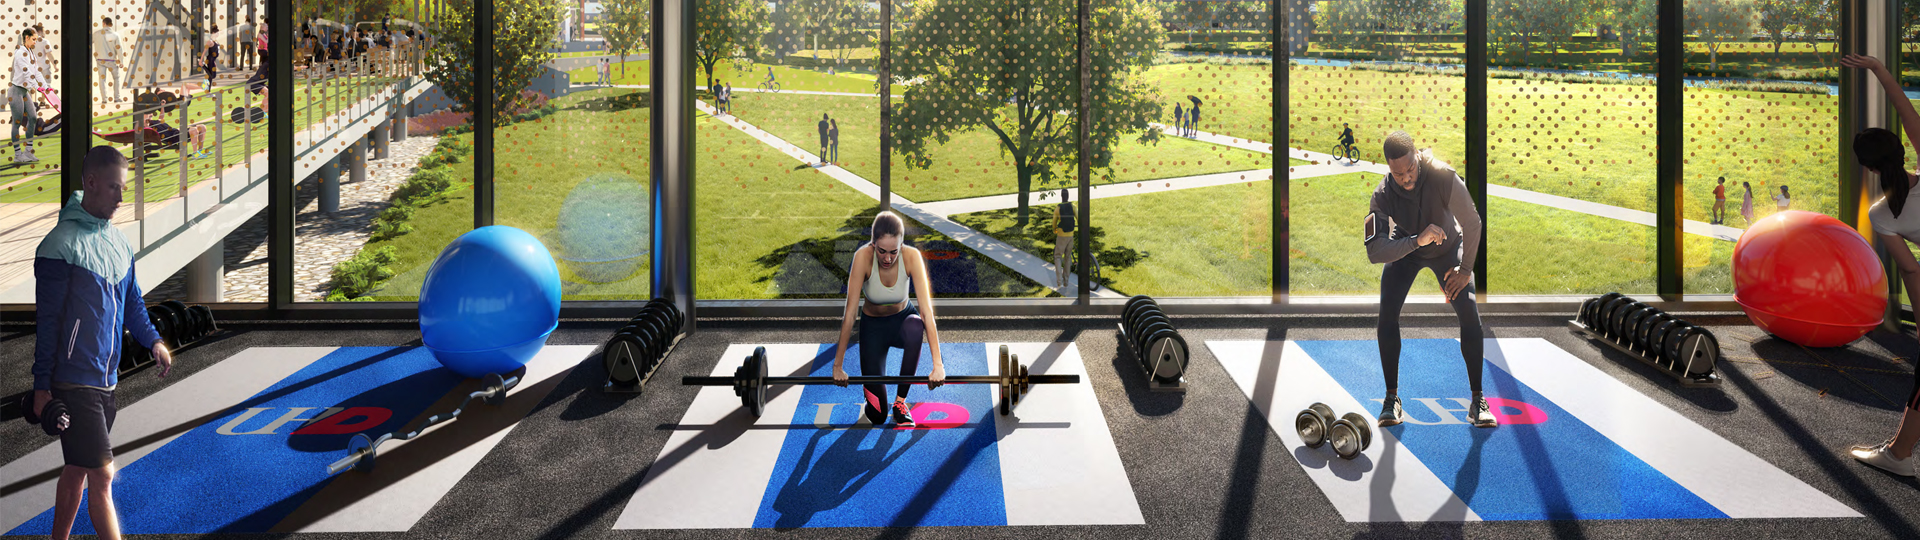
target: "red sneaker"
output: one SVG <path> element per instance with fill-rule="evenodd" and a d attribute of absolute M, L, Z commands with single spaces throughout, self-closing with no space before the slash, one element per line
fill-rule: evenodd
<path fill-rule="evenodd" d="M 892 412 L 893 420 L 897 428 L 904 429 L 910 429 L 916 427 L 909 407 L 905 401 L 894 401 L 892 408 Z"/>

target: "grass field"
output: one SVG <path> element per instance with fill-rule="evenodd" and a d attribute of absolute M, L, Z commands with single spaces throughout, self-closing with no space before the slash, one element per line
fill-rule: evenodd
<path fill-rule="evenodd" d="M 829 75 L 824 72 L 783 66 L 754 63 L 746 70 L 737 70 L 731 62 L 721 61 L 714 66 L 715 83 L 725 83 L 742 90 L 757 89 L 759 84 L 765 81 L 767 72 L 770 67 L 783 90 L 796 91 L 863 93 L 875 92 L 874 76 L 870 74 L 844 73 Z M 618 85 L 650 85 L 650 59 L 612 64 L 612 83 Z M 586 84 L 597 80 L 593 66 L 568 71 L 572 81 L 577 84 Z M 707 85 L 705 69 L 697 69 L 696 87 Z M 894 84 L 894 93 L 898 94 L 902 89 Z M 744 97 L 752 92 L 739 92 Z"/>
<path fill-rule="evenodd" d="M 735 115 L 810 152 L 818 152 L 818 123 L 823 112 L 836 118 L 841 130 L 840 151 L 844 167 L 872 181 L 879 182 L 878 105 L 874 99 L 842 96 L 743 94 L 737 97 Z M 1017 174 L 1010 158 L 1002 152 L 998 138 L 983 129 L 956 135 L 934 149 L 934 164 L 928 169 L 911 168 L 897 155 L 892 165 L 894 192 L 919 203 L 1016 192 Z M 1144 145 L 1128 139 L 1115 147 L 1115 182 L 1129 182 L 1209 173 L 1271 168 L 1272 158 L 1268 155 L 1167 137 L 1156 145 Z M 761 153 L 765 145 L 756 141 L 736 155 L 747 160 Z M 1101 170 L 1094 170 L 1094 183 L 1102 183 Z M 1075 178 L 1070 171 L 1062 171 L 1062 181 Z M 1036 179 L 1034 190 L 1043 188 Z M 735 152 L 729 145 L 724 152 Z"/>
<path fill-rule="evenodd" d="M 696 285 L 703 298 L 773 298 L 779 293 L 770 285 L 785 255 L 806 245 L 830 244 L 849 235 L 848 224 L 871 220 L 876 202 L 810 168 L 793 169 L 786 160 L 766 156 L 696 169 Z M 567 255 L 553 239 L 559 213 L 580 181 L 598 175 L 621 175 L 643 186 L 650 170 L 647 159 L 649 110 L 641 105 L 644 90 L 610 89 L 576 93 L 553 101 L 562 111 L 542 120 L 512 125 L 497 131 L 496 223 L 518 227 L 542 238 L 558 258 Z M 365 250 L 390 245 L 397 247 L 396 276 L 375 294 L 376 299 L 397 300 L 416 298 L 428 266 L 444 246 L 471 228 L 471 162 L 457 165 L 455 197 L 419 210 L 411 222 L 416 231 L 391 240 L 369 243 Z M 624 279 L 598 284 L 583 278 L 567 262 L 561 262 L 564 295 L 568 300 L 635 299 L 649 296 L 649 276 L 644 256 Z M 766 148 L 745 134 L 701 114 L 696 134 L 707 147 Z M 1047 294 L 1043 288 L 1023 281 L 1006 287 L 995 296 Z M 936 234 L 916 236 L 915 243 L 946 240 Z"/>

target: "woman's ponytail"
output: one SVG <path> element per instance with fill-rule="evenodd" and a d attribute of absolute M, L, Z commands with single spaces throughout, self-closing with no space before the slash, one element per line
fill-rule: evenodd
<path fill-rule="evenodd" d="M 1853 150 L 1860 165 L 1875 170 L 1878 174 L 1881 187 L 1892 215 L 1898 217 L 1902 212 L 1910 190 L 1910 184 L 1904 161 L 1905 148 L 1901 145 L 1899 136 L 1884 128 L 1869 128 L 1857 134 L 1853 142 Z"/>

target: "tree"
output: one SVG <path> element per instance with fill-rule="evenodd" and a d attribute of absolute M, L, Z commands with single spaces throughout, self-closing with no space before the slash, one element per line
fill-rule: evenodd
<path fill-rule="evenodd" d="M 1900 0 L 1900 11 L 1896 18 L 1896 22 L 1901 43 L 1908 53 L 1920 52 L 1920 0 Z"/>
<path fill-rule="evenodd" d="M 895 66 L 901 78 L 925 81 L 907 88 L 890 126 L 894 147 L 912 167 L 931 168 L 936 145 L 947 142 L 956 134 L 985 128 L 995 136 L 1017 170 L 1018 226 L 1028 224 L 1028 196 L 1036 179 L 1049 186 L 1078 160 L 1075 138 L 1076 122 L 1089 121 L 1088 160 L 1111 176 L 1112 148 L 1123 135 L 1137 133 L 1140 142 L 1158 142 L 1158 132 L 1147 123 L 1161 114 L 1160 98 L 1142 78 L 1165 39 L 1153 0 L 1106 0 L 1089 6 L 1089 87 L 1091 115 L 1075 115 L 1080 90 L 1076 58 L 1075 3 L 1046 0 L 935 0 L 922 6 L 914 27 L 896 33 Z"/>
<path fill-rule="evenodd" d="M 557 31 L 561 14 L 560 5 L 552 0 L 493 0 L 495 7 L 495 72 L 489 75 L 494 78 L 496 95 L 494 110 L 496 125 L 509 119 L 521 104 L 521 92 L 546 68 L 542 65 L 552 58 L 551 46 Z M 427 60 L 426 78 L 445 92 L 455 102 L 454 111 L 476 112 L 474 57 L 475 26 L 473 22 L 474 0 L 444 0 L 447 7 L 446 17 L 441 20 L 431 54 Z"/>
<path fill-rule="evenodd" d="M 1710 54 L 1710 69 L 1717 70 L 1717 54 L 1719 46 L 1725 42 L 1745 39 L 1751 35 L 1754 26 L 1753 5 L 1751 0 L 1687 0 L 1685 7 L 1686 26 L 1695 39 L 1706 44 Z"/>
<path fill-rule="evenodd" d="M 712 89 L 714 67 L 720 60 L 732 57 L 736 54 L 758 56 L 762 36 L 770 29 L 769 15 L 764 0 L 704 0 L 697 3 L 696 13 L 695 60 L 706 72 L 707 87 Z"/>
<path fill-rule="evenodd" d="M 610 50 L 622 59 L 636 50 L 648 47 L 648 34 L 650 30 L 650 14 L 651 0 L 603 0 L 599 30 Z M 622 76 L 626 74 L 626 62 L 621 62 Z"/>
<path fill-rule="evenodd" d="M 1832 32 L 1836 25 L 1838 7 L 1833 0 L 1800 0 L 1795 3 L 1797 8 L 1794 12 L 1794 25 L 1798 27 L 1800 39 L 1809 44 L 1814 52 L 1818 54 L 1822 36 Z"/>
<path fill-rule="evenodd" d="M 1453 6 L 1448 0 L 1372 0 L 1378 22 L 1385 24 L 1392 32 L 1402 33 L 1401 40 L 1407 39 L 1404 34 L 1427 29 L 1442 20 L 1444 13 Z M 1394 51 L 1395 56 L 1403 55 L 1405 48 L 1399 48 Z"/>
<path fill-rule="evenodd" d="M 1375 31 L 1374 3 L 1370 0 L 1332 0 L 1323 12 L 1316 33 L 1329 37 L 1334 45 L 1343 49 L 1362 49 L 1366 47 Z"/>
<path fill-rule="evenodd" d="M 1782 45 L 1789 37 L 1787 30 L 1795 21 L 1795 12 L 1797 4 L 1806 0 L 1760 0 L 1756 6 L 1758 25 L 1765 33 L 1768 41 L 1773 44 L 1775 62 L 1780 61 L 1780 57 Z M 1916 0 L 1903 0 L 1903 2 L 1913 2 Z"/>
<path fill-rule="evenodd" d="M 1622 49 L 1622 61 L 1630 61 L 1639 51 L 1639 45 L 1657 36 L 1658 4 L 1657 0 L 1606 0 L 1604 14 L 1601 19 L 1611 25 Z"/>

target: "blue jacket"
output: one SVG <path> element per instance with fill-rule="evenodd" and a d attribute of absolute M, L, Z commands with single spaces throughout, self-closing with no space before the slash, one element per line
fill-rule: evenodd
<path fill-rule="evenodd" d="M 32 370 L 34 390 L 49 390 L 54 382 L 111 388 L 117 384 L 124 326 L 143 347 L 150 348 L 160 339 L 149 319 L 134 275 L 133 250 L 123 233 L 108 221 L 89 214 L 81 206 L 81 194 L 77 193 L 61 211 L 57 225 L 38 246 L 34 266 L 36 285 L 36 341 Z"/>

